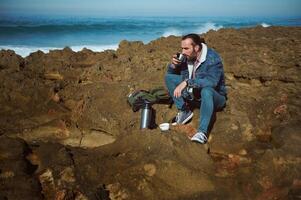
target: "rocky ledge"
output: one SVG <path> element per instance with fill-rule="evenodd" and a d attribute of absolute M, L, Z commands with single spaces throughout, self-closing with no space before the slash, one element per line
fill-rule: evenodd
<path fill-rule="evenodd" d="M 0 50 L 0 102 L 1 106 L 0 129 L 1 140 L 0 149 L 0 199 L 206 199 L 293 199 L 300 198 L 301 184 L 301 47 L 301 27 L 257 27 L 244 29 L 221 29 L 217 31 L 210 31 L 203 35 L 208 45 L 218 51 L 223 58 L 228 92 L 227 108 L 217 113 L 208 144 L 204 146 L 190 142 L 186 137 L 197 129 L 198 117 L 194 118 L 190 124 L 176 127 L 163 135 L 159 129 L 139 131 L 139 113 L 133 113 L 126 102 L 127 94 L 138 89 L 149 89 L 164 85 L 163 78 L 171 55 L 179 50 L 180 37 L 160 38 L 145 45 L 141 42 L 121 42 L 117 51 L 108 51 L 96 53 L 86 49 L 76 53 L 69 48 L 51 51 L 45 55 L 41 50 L 23 58 L 11 51 Z M 176 112 L 175 108 L 160 104 L 154 106 L 157 124 L 168 121 Z M 197 117 L 200 110 L 195 110 Z"/>

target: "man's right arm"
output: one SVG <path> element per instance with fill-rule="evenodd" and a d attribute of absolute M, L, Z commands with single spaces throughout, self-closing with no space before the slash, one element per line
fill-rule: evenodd
<path fill-rule="evenodd" d="M 180 71 L 178 66 L 177 68 L 174 64 L 170 63 L 169 63 L 167 67 L 167 73 L 174 74 L 179 74 L 180 76 Z"/>
<path fill-rule="evenodd" d="M 182 63 L 177 59 L 177 55 L 173 55 L 171 61 L 170 65 L 169 63 L 168 66 L 167 73 L 174 74 L 179 74 L 180 76 L 181 67 L 179 65 Z"/>

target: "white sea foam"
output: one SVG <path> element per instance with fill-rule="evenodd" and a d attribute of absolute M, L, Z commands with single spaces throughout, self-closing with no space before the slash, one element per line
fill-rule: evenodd
<path fill-rule="evenodd" d="M 76 51 L 80 51 L 84 48 L 90 49 L 91 50 L 95 52 L 99 52 L 107 50 L 117 50 L 117 49 L 119 45 L 117 44 L 113 44 L 111 45 L 94 45 L 78 46 L 71 46 L 71 48 L 72 50 L 78 52 Z"/>
<path fill-rule="evenodd" d="M 0 46 L 0 50 L 1 49 L 9 50 L 8 49 L 15 51 L 15 53 L 23 57 L 25 57 L 29 55 L 30 53 L 35 52 L 39 50 L 45 53 L 49 53 L 50 50 L 56 50 L 56 49 L 60 50 L 64 48 L 52 47 L 44 47 L 26 46 L 19 46 L 7 45 L 5 46 Z M 80 51 L 84 48 L 86 48 L 96 52 L 99 52 L 107 50 L 115 50 L 118 48 L 118 44 L 114 44 L 110 45 L 91 45 L 73 46 L 69 47 L 74 51 Z"/>
<path fill-rule="evenodd" d="M 182 35 L 181 31 L 180 31 L 175 28 L 168 28 L 163 34 L 164 37 L 167 37 L 171 35 L 178 36 Z"/>
<path fill-rule="evenodd" d="M 208 32 L 210 30 L 217 30 L 221 28 L 223 28 L 223 26 L 218 26 L 214 23 L 208 22 L 206 23 L 200 27 L 197 31 L 197 33 L 201 33 L 200 34 Z"/>
<path fill-rule="evenodd" d="M 7 50 L 11 50 L 15 51 L 15 53 L 23 57 L 25 57 L 29 55 L 30 53 L 40 50 L 44 52 L 44 53 L 48 53 L 50 51 L 48 50 L 56 49 L 58 48 L 50 47 L 42 47 L 26 46 L 19 46 L 8 45 L 4 46 L 0 46 L 1 51 L 2 49 Z"/>
<path fill-rule="evenodd" d="M 266 23 L 261 23 L 261 26 L 265 28 L 270 26 L 272 26 Z"/>
<path fill-rule="evenodd" d="M 219 26 L 214 23 L 209 22 L 205 23 L 195 30 L 190 31 L 193 32 L 200 34 L 208 32 L 210 30 L 217 30 L 221 28 L 223 28 L 223 26 Z M 183 31 L 175 28 L 168 28 L 163 34 L 164 37 L 167 37 L 171 35 L 178 36 L 180 36 L 187 33 L 187 30 Z"/>

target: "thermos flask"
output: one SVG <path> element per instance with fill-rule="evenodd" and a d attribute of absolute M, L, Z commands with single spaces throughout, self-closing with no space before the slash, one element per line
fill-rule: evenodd
<path fill-rule="evenodd" d="M 151 124 L 152 112 L 152 110 L 150 102 L 145 101 L 143 106 L 141 110 L 141 114 L 140 129 L 149 128 L 150 128 Z"/>

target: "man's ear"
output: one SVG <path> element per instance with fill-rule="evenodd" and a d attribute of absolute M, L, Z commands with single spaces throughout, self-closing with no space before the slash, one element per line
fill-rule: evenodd
<path fill-rule="evenodd" d="M 194 48 L 194 50 L 198 52 L 200 50 L 200 46 L 199 45 L 195 45 Z"/>

